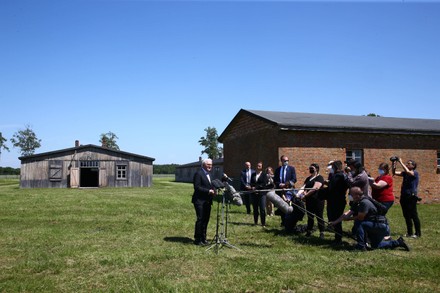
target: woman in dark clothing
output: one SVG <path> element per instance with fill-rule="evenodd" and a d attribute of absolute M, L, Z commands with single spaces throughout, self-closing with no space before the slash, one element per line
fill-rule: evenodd
<path fill-rule="evenodd" d="M 401 187 L 400 202 L 403 214 L 406 222 L 407 230 L 407 236 L 414 238 L 421 237 L 421 228 L 420 221 L 418 216 L 417 207 L 417 202 L 421 200 L 418 196 L 417 190 L 419 181 L 419 175 L 416 169 L 417 165 L 415 161 L 409 159 L 406 165 L 403 163 L 401 158 L 399 158 L 398 161 L 401 165 L 405 171 L 396 171 L 396 166 L 397 160 L 393 161 L 392 170 L 393 175 L 399 176 L 403 177 L 402 185 Z M 413 234 L 413 224 L 414 222 L 415 234 Z"/>
<path fill-rule="evenodd" d="M 346 175 L 344 171 L 342 162 L 338 160 L 331 163 L 331 168 L 330 170 L 331 174 L 326 192 L 327 206 L 327 211 L 328 221 L 332 222 L 338 219 L 344 212 L 346 204 L 346 194 L 348 187 Z M 335 233 L 335 243 L 340 244 L 342 241 L 342 223 L 339 223 L 333 226 Z"/>
<path fill-rule="evenodd" d="M 325 201 L 318 197 L 318 191 L 324 183 L 324 179 L 319 173 L 319 164 L 314 163 L 309 166 L 309 172 L 311 175 L 307 177 L 302 188 L 298 192 L 297 196 L 301 196 L 306 203 L 307 215 L 308 216 L 306 236 L 310 236 L 313 230 L 314 225 L 314 221 L 315 215 L 317 218 L 318 226 L 320 233 L 320 238 L 323 239 L 325 227 L 323 218 L 323 214 L 325 203 Z"/>
<path fill-rule="evenodd" d="M 252 200 L 254 220 L 254 224 L 257 225 L 259 216 L 261 217 L 261 224 L 264 228 L 266 224 L 266 192 L 255 192 L 252 196 Z M 255 181 L 255 189 L 258 190 L 272 189 L 274 186 L 273 179 L 269 173 L 273 168 L 269 167 L 263 172 L 263 163 L 258 161 L 257 165 Z M 273 176 L 273 170 L 272 173 Z"/>

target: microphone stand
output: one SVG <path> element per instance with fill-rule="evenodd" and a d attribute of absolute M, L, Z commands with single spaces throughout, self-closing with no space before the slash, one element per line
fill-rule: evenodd
<path fill-rule="evenodd" d="M 220 249 L 224 246 L 231 248 L 238 249 L 236 250 L 242 251 L 239 248 L 229 243 L 227 239 L 227 229 L 229 210 L 228 205 L 226 202 L 225 196 L 223 191 L 221 191 L 222 195 L 221 206 L 220 210 L 220 201 L 218 201 L 217 212 L 216 231 L 216 235 L 212 241 L 212 245 L 205 250 L 207 251 L 213 248 L 217 255 Z M 217 191 L 220 192 L 220 190 Z"/>

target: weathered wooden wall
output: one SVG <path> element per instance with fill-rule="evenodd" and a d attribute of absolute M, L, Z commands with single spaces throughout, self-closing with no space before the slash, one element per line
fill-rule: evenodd
<path fill-rule="evenodd" d="M 99 148 L 95 149 L 91 148 L 86 150 L 71 152 L 61 152 L 57 153 L 53 152 L 46 156 L 39 156 L 38 158 L 22 159 L 21 170 L 20 187 L 25 188 L 56 188 L 77 187 L 71 186 L 71 182 L 80 182 L 80 178 L 73 178 L 76 180 L 71 181 L 71 175 L 79 176 L 81 167 L 80 161 L 97 161 L 99 165 L 99 187 L 148 187 L 152 185 L 153 167 L 152 160 L 147 160 L 137 156 L 132 156 Z M 116 172 L 117 164 L 123 164 L 127 166 L 127 179 L 117 179 Z M 56 168 L 51 171 L 51 167 L 59 166 L 61 174 L 57 179 L 50 178 L 51 173 L 56 173 Z"/>

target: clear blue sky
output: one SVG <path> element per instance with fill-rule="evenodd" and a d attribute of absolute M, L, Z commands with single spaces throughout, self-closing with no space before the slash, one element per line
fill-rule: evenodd
<path fill-rule="evenodd" d="M 203 150 L 198 141 L 207 126 L 215 127 L 220 135 L 241 108 L 245 109 L 359 115 L 374 113 L 382 116 L 439 119 L 440 79 L 440 3 L 436 1 L 312 1 L 198 1 L 38 0 L 0 0 L 0 131 L 9 140 L 15 132 L 29 124 L 43 143 L 37 153 L 73 147 L 76 138 L 83 144 L 99 144 L 99 134 L 111 131 L 119 136 L 118 144 L 122 150 L 156 158 L 155 164 L 186 163 L 197 160 Z M 2 152 L 0 166 L 19 167 L 19 151 L 8 142 L 11 152 Z"/>

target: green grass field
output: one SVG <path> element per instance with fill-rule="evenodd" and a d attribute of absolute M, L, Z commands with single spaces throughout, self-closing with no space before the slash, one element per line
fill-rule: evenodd
<path fill-rule="evenodd" d="M 412 249 L 409 253 L 401 249 L 354 252 L 347 248 L 354 240 L 346 239 L 347 244 L 341 247 L 332 247 L 333 234 L 327 233 L 325 240 L 318 240 L 317 235 L 307 238 L 302 235 L 283 235 L 278 217 L 269 217 L 267 229 L 252 225 L 253 217 L 245 213 L 245 207 L 232 206 L 228 228 L 228 241 L 241 250 L 223 247 L 217 252 L 192 245 L 195 214 L 191 201 L 192 185 L 174 182 L 167 178 L 154 179 L 154 186 L 150 188 L 88 189 L 19 189 L 17 180 L 0 180 L 0 292 L 301 292 L 378 292 L 439 292 L 440 274 L 440 224 L 439 219 L 440 205 L 419 205 L 419 211 L 422 223 L 423 238 L 407 240 Z M 400 206 L 396 205 L 390 209 L 389 218 L 394 239 L 406 232 Z M 208 236 L 212 238 L 215 233 L 217 203 L 213 208 Z M 344 230 L 349 231 L 352 223 L 344 223 Z"/>

